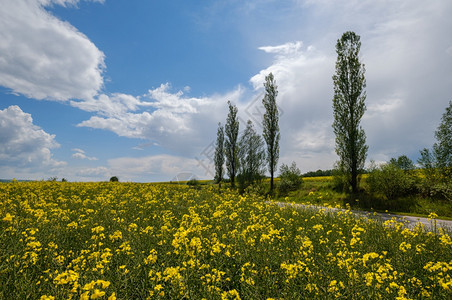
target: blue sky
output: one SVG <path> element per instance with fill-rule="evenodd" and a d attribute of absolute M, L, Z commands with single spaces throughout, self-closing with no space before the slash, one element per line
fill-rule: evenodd
<path fill-rule="evenodd" d="M 353 30 L 362 37 L 362 60 L 366 67 L 367 91 L 367 111 L 362 121 L 369 147 L 368 161 L 384 162 L 403 153 L 416 161 L 420 149 L 433 145 L 435 131 L 452 95 L 452 3 L 448 1 L 378 1 L 328 0 L 169 1 L 0 0 L 0 178 L 45 179 L 52 177 L 65 178 L 71 181 L 96 181 L 118 176 L 121 181 L 169 181 L 180 172 L 192 172 L 201 178 L 212 178 L 211 152 L 218 122 L 225 123 L 228 99 L 238 106 L 242 130 L 247 119 L 254 119 L 259 130 L 263 79 L 269 72 L 273 72 L 279 88 L 278 104 L 282 112 L 280 121 L 281 135 L 280 164 L 295 161 L 302 171 L 331 168 L 336 160 L 331 108 L 336 41 L 344 31 Z"/>

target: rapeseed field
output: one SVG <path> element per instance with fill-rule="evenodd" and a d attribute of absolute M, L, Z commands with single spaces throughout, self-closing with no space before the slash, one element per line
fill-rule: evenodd
<path fill-rule="evenodd" d="M 410 231 L 395 221 L 380 222 L 354 216 L 350 211 L 334 213 L 323 210 L 298 210 L 292 207 L 280 207 L 259 196 L 251 194 L 241 195 L 234 191 L 208 187 L 197 189 L 182 185 L 123 183 L 12 182 L 0 185 L 0 299 L 341 299 L 452 299 L 452 241 L 449 233 L 439 228 L 434 232 L 427 232 L 421 225 Z"/>

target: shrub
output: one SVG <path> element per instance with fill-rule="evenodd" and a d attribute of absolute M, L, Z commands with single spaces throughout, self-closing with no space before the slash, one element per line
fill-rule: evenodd
<path fill-rule="evenodd" d="M 441 182 L 428 186 L 427 187 L 424 183 L 422 186 L 424 194 L 429 193 L 427 195 L 433 198 L 440 199 L 444 199 L 450 201 L 452 201 L 452 183 L 448 183 Z"/>
<path fill-rule="evenodd" d="M 200 182 L 195 178 L 190 179 L 189 182 L 188 180 L 186 184 L 190 186 L 198 188 L 200 187 Z"/>
<path fill-rule="evenodd" d="M 299 189 L 303 181 L 301 176 L 301 172 L 297 167 L 295 162 L 292 162 L 291 166 L 290 167 L 284 164 L 280 167 L 280 180 L 278 188 L 281 195 L 286 195 L 289 191 L 293 191 Z"/>
<path fill-rule="evenodd" d="M 333 169 L 333 190 L 337 191 L 338 192 L 343 192 L 347 193 L 351 192 L 350 185 L 350 176 L 346 173 L 338 168 Z"/>
<path fill-rule="evenodd" d="M 415 180 L 411 175 L 400 168 L 396 164 L 390 163 L 373 168 L 368 177 L 367 182 L 369 186 L 371 192 L 383 194 L 388 199 L 394 199 L 401 196 L 407 195 L 411 193 L 415 190 Z"/>
<path fill-rule="evenodd" d="M 114 177 L 111 177 L 109 181 L 112 182 L 119 182 L 119 178 L 116 176 L 112 176 Z"/>

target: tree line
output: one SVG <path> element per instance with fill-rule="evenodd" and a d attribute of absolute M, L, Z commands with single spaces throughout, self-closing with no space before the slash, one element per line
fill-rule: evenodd
<path fill-rule="evenodd" d="M 246 127 L 241 136 L 239 138 L 239 128 L 238 111 L 237 107 L 228 100 L 228 105 L 229 111 L 224 128 L 221 123 L 218 124 L 217 137 L 216 141 L 214 158 L 215 170 L 215 181 L 220 184 L 224 178 L 224 163 L 232 187 L 235 187 L 237 182 L 242 190 L 256 181 L 258 181 L 265 177 L 266 166 L 270 174 L 270 191 L 274 191 L 274 177 L 277 167 L 277 163 L 279 159 L 279 142 L 280 138 L 279 125 L 279 112 L 276 103 L 276 98 L 278 93 L 276 82 L 271 72 L 265 79 L 264 85 L 266 92 L 261 102 L 265 108 L 262 124 L 263 128 L 263 137 L 258 134 L 251 120 L 247 121 Z"/>
<path fill-rule="evenodd" d="M 359 183 L 360 175 L 367 172 L 364 168 L 368 150 L 365 132 L 361 125 L 361 120 L 366 110 L 366 91 L 365 66 L 360 59 L 360 51 L 361 45 L 360 36 L 353 32 L 349 31 L 343 34 L 336 44 L 337 58 L 333 77 L 334 93 L 332 103 L 334 120 L 332 125 L 335 136 L 335 151 L 339 158 L 333 170 L 327 172 L 340 177 L 344 190 L 353 194 L 359 193 Z M 237 115 L 238 111 L 237 107 L 228 101 L 229 111 L 224 128 L 220 122 L 218 126 L 214 160 L 215 166 L 215 181 L 221 185 L 224 178 L 224 164 L 232 187 L 236 187 L 236 180 L 242 188 L 264 177 L 266 169 L 270 172 L 270 192 L 274 191 L 274 176 L 279 158 L 279 143 L 280 139 L 279 122 L 279 115 L 276 99 L 278 92 L 274 76 L 271 72 L 264 80 L 265 94 L 262 100 L 265 111 L 262 122 L 263 136 L 258 135 L 252 122 L 248 121 L 242 134 L 239 138 L 239 123 Z M 445 184 L 447 189 L 452 190 L 451 182 L 452 172 L 452 101 L 443 116 L 442 122 L 435 133 L 438 142 L 434 144 L 432 150 L 426 149 L 421 150 L 421 157 L 418 162 L 424 171 L 427 182 L 424 186 L 440 186 Z M 280 169 L 281 176 L 296 180 L 290 182 L 289 186 L 298 185 L 298 181 L 293 178 L 302 177 L 299 170 L 293 162 L 292 166 L 282 165 Z M 405 155 L 392 160 L 388 164 L 401 170 L 414 166 Z M 376 171 L 375 166 L 371 171 Z"/>

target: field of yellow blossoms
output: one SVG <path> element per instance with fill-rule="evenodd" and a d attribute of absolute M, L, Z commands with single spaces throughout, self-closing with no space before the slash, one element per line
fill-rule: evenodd
<path fill-rule="evenodd" d="M 234 191 L 226 190 L 219 192 L 217 187 L 192 188 L 182 185 L 123 183 L 14 182 L 0 185 L 0 299 L 339 299 L 452 299 L 452 244 L 450 233 L 440 229 L 428 233 L 420 226 L 410 231 L 394 221 L 380 222 L 354 216 L 349 212 L 330 213 L 324 210 L 299 210 L 288 207 L 282 208 L 256 195 L 241 196 Z"/>

